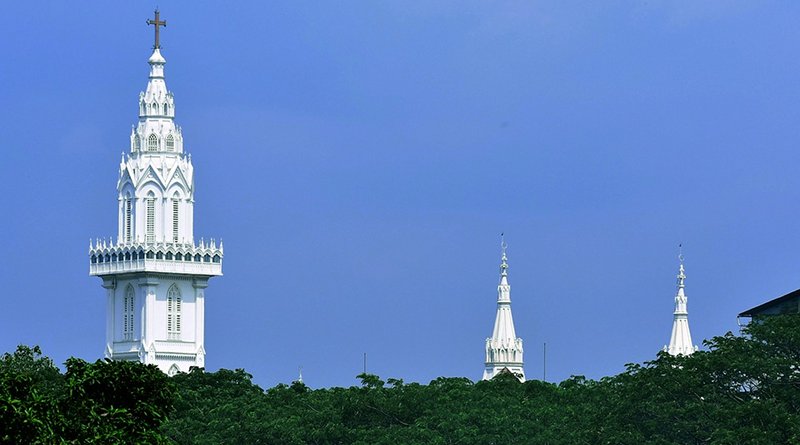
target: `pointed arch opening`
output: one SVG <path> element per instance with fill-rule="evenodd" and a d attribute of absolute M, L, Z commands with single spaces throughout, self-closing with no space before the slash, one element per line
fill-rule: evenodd
<path fill-rule="evenodd" d="M 148 151 L 158 151 L 158 138 L 155 134 L 151 134 L 148 138 Z"/>
<path fill-rule="evenodd" d="M 173 364 L 169 369 L 167 374 L 171 377 L 176 375 L 176 374 L 180 372 L 180 371 L 177 365 L 175 364 Z"/>
<path fill-rule="evenodd" d="M 130 243 L 132 240 L 132 202 L 130 193 L 126 192 L 124 199 L 124 239 L 126 243 Z"/>
<path fill-rule="evenodd" d="M 179 243 L 180 204 L 180 195 L 177 191 L 173 194 L 172 201 L 172 240 L 175 244 Z"/>
<path fill-rule="evenodd" d="M 155 196 L 153 192 L 149 192 L 146 199 L 146 242 L 151 243 L 155 242 Z"/>
<path fill-rule="evenodd" d="M 132 341 L 134 336 L 135 290 L 131 284 L 128 284 L 123 299 L 123 339 L 126 341 Z"/>
<path fill-rule="evenodd" d="M 168 340 L 180 340 L 181 324 L 181 312 L 182 300 L 180 290 L 176 284 L 172 284 L 167 293 L 167 334 Z"/>
<path fill-rule="evenodd" d="M 166 139 L 166 150 L 171 152 L 175 151 L 175 142 L 174 138 L 172 134 L 169 134 Z"/>

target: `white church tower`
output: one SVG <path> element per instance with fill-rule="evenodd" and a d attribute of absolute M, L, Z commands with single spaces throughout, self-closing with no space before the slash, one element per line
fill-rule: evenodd
<path fill-rule="evenodd" d="M 482 380 L 488 380 L 500 373 L 506 371 L 516 375 L 519 380 L 524 382 L 525 378 L 523 366 L 523 351 L 522 340 L 516 336 L 511 309 L 510 288 L 508 281 L 508 268 L 506 252 L 507 245 L 502 238 L 501 243 L 502 253 L 500 271 L 500 281 L 498 287 L 497 312 L 492 337 L 486 339 L 485 352 L 485 369 Z"/>
<path fill-rule="evenodd" d="M 156 29 L 154 51 L 149 59 L 150 73 L 146 91 L 139 94 L 138 109 L 139 121 L 131 133 L 129 153 L 122 155 L 117 185 L 118 199 L 118 232 L 116 240 L 97 240 L 89 245 L 90 275 L 101 277 L 106 293 L 106 338 L 105 357 L 117 360 L 137 360 L 143 363 L 156 365 L 166 373 L 187 372 L 191 366 L 205 367 L 204 336 L 204 305 L 205 291 L 210 277 L 222 275 L 223 245 L 212 240 L 195 242 L 193 232 L 194 173 L 190 155 L 185 152 L 181 128 L 174 124 L 175 108 L 173 94 L 167 90 L 164 78 L 165 60 L 160 52 L 159 27 L 167 25 L 155 11 L 155 20 L 148 20 Z"/>
<path fill-rule="evenodd" d="M 685 295 L 685 285 L 684 283 L 686 276 L 684 272 L 683 255 L 679 254 L 680 263 L 679 272 L 677 276 L 677 285 L 678 289 L 675 299 L 675 304 L 673 326 L 669 346 L 665 346 L 663 349 L 671 355 L 690 355 L 698 349 L 692 342 L 688 321 L 687 298 Z"/>

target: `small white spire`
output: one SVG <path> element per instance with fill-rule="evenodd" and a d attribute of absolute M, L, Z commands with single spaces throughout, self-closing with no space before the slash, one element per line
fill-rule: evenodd
<path fill-rule="evenodd" d="M 299 367 L 299 375 L 297 381 L 299 383 L 303 383 L 302 367 Z"/>
<path fill-rule="evenodd" d="M 687 298 L 685 294 L 685 280 L 684 257 L 682 251 L 682 245 L 679 245 L 679 272 L 677 276 L 677 292 L 675 298 L 675 308 L 673 314 L 673 327 L 669 346 L 665 346 L 663 349 L 671 355 L 689 355 L 698 350 L 697 346 L 692 344 L 691 336 L 688 321 Z"/>
<path fill-rule="evenodd" d="M 504 239 L 504 234 L 501 234 L 501 252 L 500 281 L 497 288 L 498 292 L 496 317 L 492 336 L 486 339 L 485 369 L 483 379 L 488 380 L 504 370 L 508 370 L 519 377 L 521 381 L 525 380 L 523 364 L 523 353 L 522 340 L 516 336 L 511 309 L 510 288 L 508 277 L 507 245 Z"/>

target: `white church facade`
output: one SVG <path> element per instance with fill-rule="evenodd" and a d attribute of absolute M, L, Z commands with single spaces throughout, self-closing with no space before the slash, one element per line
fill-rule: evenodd
<path fill-rule="evenodd" d="M 185 152 L 182 130 L 174 123 L 175 105 L 173 94 L 166 87 L 164 73 L 165 58 L 161 55 L 157 27 L 165 25 L 156 14 L 156 38 L 153 53 L 149 59 L 150 73 L 146 90 L 138 96 L 138 122 L 131 132 L 129 151 L 121 156 L 117 185 L 118 205 L 118 231 L 116 240 L 96 240 L 89 245 L 90 275 L 102 278 L 102 285 L 106 290 L 106 326 L 105 357 L 117 360 L 133 360 L 156 365 L 166 373 L 187 372 L 191 366 L 205 367 L 204 332 L 204 308 L 205 292 L 210 278 L 222 275 L 223 245 L 212 240 L 196 242 L 193 235 L 194 171 L 190 155 Z"/>

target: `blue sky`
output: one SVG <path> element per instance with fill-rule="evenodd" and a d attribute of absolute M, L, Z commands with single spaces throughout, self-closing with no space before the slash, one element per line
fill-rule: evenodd
<path fill-rule="evenodd" d="M 439 376 L 481 377 L 485 342 L 494 321 L 500 232 L 507 236 L 514 318 L 526 351 L 526 370 L 531 379 L 542 375 L 542 343 L 547 342 L 548 380 L 561 380 L 575 373 L 597 378 L 622 371 L 625 363 L 649 360 L 670 339 L 678 244 L 684 243 L 691 329 L 696 342 L 737 328 L 736 313 L 800 287 L 798 141 L 800 3 L 767 1 L 639 2 L 502 1 L 498 2 L 166 2 L 158 3 L 168 25 L 162 35 L 168 86 L 175 94 L 177 118 L 196 169 L 195 236 L 225 240 L 224 277 L 213 279 L 206 295 L 207 368 L 246 368 L 263 387 L 293 380 L 300 365 L 307 383 L 315 387 L 353 385 L 367 351 L 370 373 L 424 383 Z M 4 61 L 0 76 L 4 193 L 0 351 L 10 351 L 19 343 L 38 344 L 59 363 L 71 355 L 93 360 L 103 355 L 105 294 L 98 279 L 88 276 L 88 239 L 116 234 L 116 167 L 136 118 L 137 95 L 146 85 L 153 30 L 145 25 L 154 4 L 93 2 L 40 2 L 4 4 Z"/>

